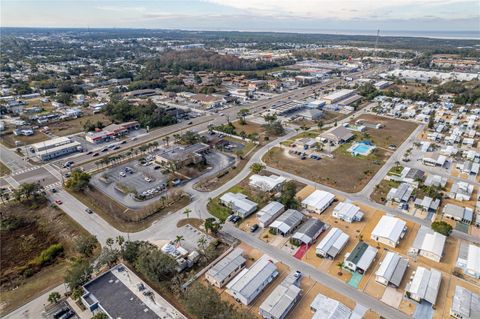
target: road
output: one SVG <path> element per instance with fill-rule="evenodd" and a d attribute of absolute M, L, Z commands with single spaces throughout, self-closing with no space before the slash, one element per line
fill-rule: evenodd
<path fill-rule="evenodd" d="M 380 315 L 386 318 L 393 319 L 404 319 L 411 318 L 398 310 L 389 306 L 377 299 L 368 295 L 338 279 L 316 269 L 312 266 L 297 259 L 287 252 L 266 243 L 236 228 L 231 223 L 227 223 L 223 228 L 224 231 L 250 246 L 267 254 L 279 260 L 283 263 L 290 267 L 291 270 L 300 270 L 304 276 L 308 276 L 320 283 L 353 300 L 357 303 L 372 309 Z"/>
<path fill-rule="evenodd" d="M 0 144 L 0 161 L 5 165 L 14 173 L 19 170 L 23 170 L 31 167 L 33 166 L 22 157 L 17 154 L 14 149 L 10 149 L 6 147 L 2 144 Z"/>

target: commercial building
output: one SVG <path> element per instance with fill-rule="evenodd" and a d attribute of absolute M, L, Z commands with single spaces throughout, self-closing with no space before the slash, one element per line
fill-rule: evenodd
<path fill-rule="evenodd" d="M 418 231 L 417 235 L 409 251 L 409 254 L 414 256 L 419 255 L 423 256 L 436 262 L 440 262 L 443 255 L 443 252 L 446 240 L 446 236 L 434 231 L 431 229 L 422 225 Z"/>
<path fill-rule="evenodd" d="M 140 124 L 136 121 L 130 121 L 132 122 L 127 122 L 119 124 L 111 124 L 103 128 L 102 130 L 94 132 L 88 132 L 85 137 L 88 142 L 97 144 L 104 142 L 123 136 L 127 134 L 132 130 L 136 130 L 140 128 Z"/>
<path fill-rule="evenodd" d="M 420 302 L 424 300 L 428 302 L 433 305 L 435 305 L 442 277 L 441 272 L 432 268 L 431 270 L 423 267 L 418 267 L 416 270 L 412 280 L 408 283 L 406 288 L 407 294 L 410 298 L 418 302 Z"/>
<path fill-rule="evenodd" d="M 331 228 L 330 230 L 322 240 L 316 247 L 316 255 L 326 258 L 333 259 L 337 256 L 347 243 L 349 239 L 349 236 L 341 230 L 337 228 Z"/>
<path fill-rule="evenodd" d="M 244 218 L 252 214 L 257 208 L 257 204 L 247 198 L 247 196 L 241 193 L 234 193 L 228 192 L 221 196 L 220 203 L 221 203 L 229 208 L 236 214 L 243 218 Z"/>
<path fill-rule="evenodd" d="M 335 198 L 334 194 L 324 191 L 320 190 L 316 190 L 302 201 L 302 206 L 308 210 L 316 213 L 320 214 L 331 205 Z"/>
<path fill-rule="evenodd" d="M 322 97 L 322 100 L 326 102 L 326 104 L 333 104 L 350 97 L 354 95 L 356 91 L 348 89 L 347 89 L 343 89 L 334 92 L 328 95 Z"/>
<path fill-rule="evenodd" d="M 279 235 L 285 236 L 291 233 L 298 227 L 305 217 L 302 213 L 296 210 L 292 209 L 288 209 L 288 210 L 282 213 L 275 221 L 270 224 L 270 231 L 276 234 L 281 234 Z"/>
<path fill-rule="evenodd" d="M 347 254 L 344 264 L 344 267 L 354 272 L 356 271 L 362 274 L 368 270 L 372 263 L 376 255 L 378 250 L 375 248 L 362 241 L 360 241 L 355 247 L 352 252 Z"/>
<path fill-rule="evenodd" d="M 332 215 L 332 216 L 336 218 L 350 223 L 354 222 L 361 221 L 364 215 L 364 213 L 360 211 L 360 208 L 350 203 L 342 202 L 340 202 L 334 209 Z"/>
<path fill-rule="evenodd" d="M 299 286 L 299 282 L 301 278 L 301 274 L 298 272 L 293 272 L 288 275 L 272 292 L 259 307 L 259 312 L 262 317 L 266 319 L 284 319 L 297 303 L 301 297 L 301 289 Z"/>
<path fill-rule="evenodd" d="M 258 211 L 256 215 L 257 215 L 258 222 L 261 227 L 267 227 L 281 214 L 285 211 L 285 206 L 279 202 L 273 201 L 268 204 L 259 211 Z"/>
<path fill-rule="evenodd" d="M 380 266 L 375 274 L 375 280 L 380 283 L 386 286 L 389 285 L 396 287 L 399 287 L 404 276 L 405 272 L 408 267 L 408 260 L 393 252 L 387 252 Z"/>
<path fill-rule="evenodd" d="M 254 263 L 249 269 L 247 268 L 243 269 L 234 279 L 227 284 L 227 293 L 234 297 L 238 301 L 248 306 L 263 290 L 270 283 L 278 276 L 278 271 L 276 265 L 273 263 L 268 255 L 264 255 Z"/>
<path fill-rule="evenodd" d="M 455 294 L 452 301 L 452 305 L 450 311 L 450 315 L 455 318 L 462 319 L 472 319 L 477 318 L 480 313 L 480 295 L 476 294 L 465 288 L 460 286 L 455 286 Z"/>
<path fill-rule="evenodd" d="M 466 207 L 464 207 L 449 203 L 445 205 L 443 209 L 443 213 L 444 217 L 450 218 L 462 223 L 471 224 L 473 220 L 473 209 Z"/>
<path fill-rule="evenodd" d="M 244 251 L 240 248 L 236 248 L 206 272 L 205 277 L 207 281 L 218 288 L 222 288 L 226 284 L 243 269 L 245 268 L 246 264 L 246 260 L 244 256 L 243 257 Z"/>
<path fill-rule="evenodd" d="M 272 175 L 268 176 L 264 176 L 256 174 L 253 174 L 249 179 L 249 185 L 254 188 L 256 188 L 265 192 L 276 191 L 277 189 L 278 191 L 281 186 L 286 180 L 286 178 L 281 176 Z"/>
<path fill-rule="evenodd" d="M 171 318 L 186 319 L 186 317 L 182 314 L 152 289 L 132 272 L 124 264 L 120 264 L 90 281 L 83 286 L 83 293 L 81 300 L 85 307 L 93 314 L 100 312 L 105 313 L 110 318 L 127 318 L 146 319 Z"/>
<path fill-rule="evenodd" d="M 311 319 L 349 319 L 352 314 L 352 310 L 340 302 L 334 299 L 328 297 L 321 294 L 318 294 L 312 302 L 310 307 L 314 314 Z"/>
<path fill-rule="evenodd" d="M 315 218 L 310 218 L 302 225 L 300 227 L 293 235 L 291 239 L 292 243 L 309 245 L 313 243 L 318 237 L 326 228 L 326 224 Z"/>
<path fill-rule="evenodd" d="M 79 151 L 82 151 L 82 146 L 78 141 L 74 141 L 67 137 L 60 137 L 56 138 L 42 142 L 36 143 L 31 145 L 31 148 L 37 156 L 43 161 L 54 159 L 59 157 Z"/>
<path fill-rule="evenodd" d="M 346 128 L 342 126 L 339 126 L 326 132 L 321 134 L 321 138 L 331 143 L 338 144 L 342 144 L 347 142 L 351 140 L 354 136 L 351 131 Z"/>
<path fill-rule="evenodd" d="M 384 215 L 379 221 L 376 226 L 373 230 L 371 234 L 371 238 L 376 241 L 392 247 L 396 247 L 404 236 L 407 230 L 406 222 L 398 218 L 388 215 Z"/>
<path fill-rule="evenodd" d="M 460 249 L 457 261 L 456 266 L 462 269 L 466 275 L 468 275 L 478 279 L 480 279 L 480 247 L 470 243 L 463 242 Z"/>
<path fill-rule="evenodd" d="M 197 143 L 186 147 L 180 146 L 168 149 L 156 155 L 155 160 L 158 164 L 164 166 L 171 165 L 175 165 L 176 167 L 180 167 L 188 165 L 197 164 L 204 161 L 204 155 L 210 151 L 210 146 L 206 144 L 202 143 Z"/>

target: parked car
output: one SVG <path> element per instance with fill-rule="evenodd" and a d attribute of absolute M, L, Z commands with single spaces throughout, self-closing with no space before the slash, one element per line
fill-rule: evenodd
<path fill-rule="evenodd" d="M 102 152 L 106 152 L 110 149 L 107 148 L 105 148 L 100 151 Z"/>
<path fill-rule="evenodd" d="M 126 177 L 126 173 L 122 171 L 118 173 L 120 174 L 119 175 L 122 177 Z"/>
<path fill-rule="evenodd" d="M 149 183 L 152 182 L 152 179 L 148 178 L 150 177 L 145 177 L 144 180 Z"/>
<path fill-rule="evenodd" d="M 63 167 L 66 168 L 70 167 L 74 162 L 72 161 L 68 161 L 64 163 Z"/>
<path fill-rule="evenodd" d="M 256 231 L 259 227 L 259 225 L 257 224 L 255 224 L 250 227 L 250 232 L 252 232 L 252 233 Z"/>
<path fill-rule="evenodd" d="M 56 199 L 58 200 L 55 200 L 55 202 L 57 205 L 61 205 L 63 203 L 60 199 Z"/>

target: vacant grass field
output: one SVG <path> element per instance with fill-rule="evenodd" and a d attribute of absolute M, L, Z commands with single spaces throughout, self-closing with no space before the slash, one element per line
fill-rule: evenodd
<path fill-rule="evenodd" d="M 248 135 L 249 134 L 258 134 L 259 136 L 265 132 L 261 124 L 251 122 L 247 121 L 243 126 L 239 121 L 235 121 L 231 123 L 235 126 L 236 131 L 239 133 L 243 131 L 244 132 Z"/>
<path fill-rule="evenodd" d="M 107 116 L 102 113 L 86 115 L 85 116 L 75 119 L 48 124 L 47 125 L 49 128 L 51 133 L 58 136 L 64 136 L 81 132 L 85 129 L 83 127 L 89 120 L 92 124 L 100 121 L 106 126 L 112 123 L 112 122 Z"/>
<path fill-rule="evenodd" d="M 22 145 L 28 145 L 48 140 L 49 138 L 47 135 L 37 130 L 34 135 L 30 136 L 17 136 L 12 133 L 10 134 L 6 134 L 2 135 L 1 139 L 1 143 L 7 147 L 12 148 L 16 147 L 15 142 L 16 141 L 18 141 L 22 143 Z"/>
<path fill-rule="evenodd" d="M 1 216 L 0 239 L 2 244 L 0 248 L 1 272 L 1 279 L 0 292 L 2 296 L 2 303 L 0 311 L 1 316 L 15 309 L 48 290 L 63 282 L 63 275 L 69 263 L 69 259 L 74 258 L 78 255 L 74 248 L 74 243 L 77 238 L 89 235 L 85 230 L 62 211 L 55 207 L 50 206 L 46 203 L 34 208 L 30 205 L 16 203 L 2 206 L 1 210 L 5 213 Z M 60 243 L 64 249 L 63 254 L 55 258 L 52 262 L 37 269 L 27 277 L 23 271 L 43 250 L 56 243 Z"/>
<path fill-rule="evenodd" d="M 4 176 L 9 174 L 11 173 L 10 169 L 1 162 L 0 163 L 0 176 Z"/>
<path fill-rule="evenodd" d="M 394 181 L 382 180 L 375 188 L 371 195 L 370 194 L 371 199 L 378 203 L 383 204 L 385 204 L 387 195 L 391 188 L 395 188 L 399 186 L 401 184 L 398 182 Z"/>

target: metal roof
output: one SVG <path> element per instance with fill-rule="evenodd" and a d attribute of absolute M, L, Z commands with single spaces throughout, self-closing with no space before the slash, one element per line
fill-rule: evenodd
<path fill-rule="evenodd" d="M 352 313 L 351 309 L 346 306 L 340 302 L 334 299 L 328 297 L 321 294 L 318 294 L 312 302 L 310 306 L 315 312 L 312 319 L 349 319 Z"/>
<path fill-rule="evenodd" d="M 304 216 L 302 213 L 296 210 L 292 209 L 289 209 L 283 213 L 270 225 L 270 227 L 279 229 L 281 232 L 286 233 L 292 228 L 296 226 L 303 220 Z"/>
<path fill-rule="evenodd" d="M 344 233 L 344 232 L 337 228 L 332 228 L 317 246 L 315 249 L 323 251 L 332 257 L 335 257 L 338 253 L 344 246 L 349 239 L 348 235 Z"/>
<path fill-rule="evenodd" d="M 393 252 L 388 252 L 382 262 L 379 268 L 375 274 L 378 276 L 385 278 L 388 282 L 393 284 L 398 287 L 400 284 L 408 265 L 408 260 L 403 258 L 399 255 Z"/>
<path fill-rule="evenodd" d="M 456 286 L 451 309 L 454 313 L 459 314 L 464 318 L 474 318 L 473 314 L 477 314 L 480 313 L 480 296 L 472 292 L 465 288 L 460 286 Z"/>
<path fill-rule="evenodd" d="M 310 218 L 298 229 L 292 237 L 292 238 L 300 240 L 305 243 L 309 243 L 313 241 L 320 233 L 323 228 L 324 230 L 325 224 L 318 219 L 314 218 Z"/>
<path fill-rule="evenodd" d="M 373 230 L 371 234 L 372 238 L 375 237 L 379 237 L 386 238 L 396 243 L 400 238 L 401 234 L 403 233 L 406 226 L 406 222 L 398 218 L 391 216 L 385 215 L 381 217 L 381 218 Z"/>
<path fill-rule="evenodd" d="M 298 296 L 301 294 L 301 289 L 297 286 L 299 277 L 294 275 L 296 273 L 291 273 L 278 285 L 259 307 L 262 315 L 269 314 L 273 318 L 284 318 L 284 317 L 297 301 Z"/>
<path fill-rule="evenodd" d="M 218 282 L 221 282 L 231 274 L 240 266 L 246 262 L 246 260 L 243 256 L 244 251 L 240 248 L 236 248 L 216 264 L 212 268 L 208 270 L 207 274 L 213 278 Z"/>

